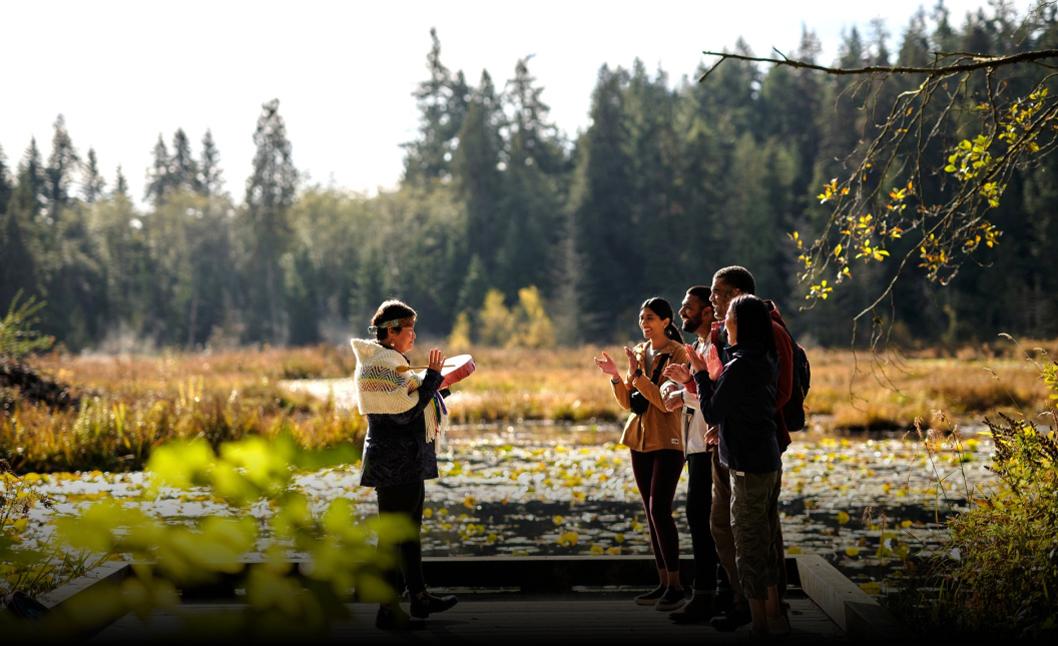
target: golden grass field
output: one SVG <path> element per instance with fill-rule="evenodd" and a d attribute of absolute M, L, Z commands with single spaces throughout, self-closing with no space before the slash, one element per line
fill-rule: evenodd
<path fill-rule="evenodd" d="M 72 356 L 55 353 L 33 359 L 32 365 L 42 373 L 69 385 L 83 398 L 80 410 L 57 412 L 19 400 L 0 413 L 0 452 L 19 472 L 92 469 L 121 470 L 140 468 L 152 447 L 176 438 L 205 437 L 215 443 L 254 434 L 272 435 L 286 430 L 309 448 L 359 440 L 365 426 L 358 414 L 285 387 L 282 382 L 295 379 L 342 379 L 352 376 L 355 358 L 347 347 L 320 346 L 315 348 L 250 350 L 145 356 Z M 847 350 L 808 349 L 814 375 L 808 402 L 814 429 L 909 429 L 919 417 L 927 427 L 945 429 L 958 422 L 973 422 L 998 411 L 1020 410 L 1031 416 L 1047 407 L 1047 392 L 1039 377 L 1039 367 L 1025 356 L 1058 357 L 1058 342 L 1050 342 L 963 349 L 955 356 L 854 353 Z M 477 372 L 454 388 L 452 411 L 456 423 L 545 420 L 587 423 L 620 421 L 624 416 L 613 398 L 607 378 L 595 368 L 591 358 L 605 349 L 617 359 L 623 356 L 620 347 L 587 347 L 545 350 L 473 348 Z M 428 344 L 422 342 L 412 353 L 413 362 L 424 359 Z"/>

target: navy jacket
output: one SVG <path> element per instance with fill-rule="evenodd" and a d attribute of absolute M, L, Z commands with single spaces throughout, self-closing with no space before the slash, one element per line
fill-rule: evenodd
<path fill-rule="evenodd" d="M 433 442 L 426 442 L 424 409 L 429 404 L 441 383 L 442 375 L 438 372 L 428 369 L 418 392 L 418 400 L 412 408 L 399 414 L 367 414 L 368 428 L 364 445 L 361 486 L 385 487 L 408 484 L 438 477 L 435 446 Z"/>
<path fill-rule="evenodd" d="M 710 381 L 707 370 L 693 375 L 698 388 L 701 410 L 706 421 L 719 426 L 719 456 L 722 463 L 734 470 L 755 473 L 765 473 L 779 470 L 781 466 L 781 454 L 776 432 L 776 379 L 778 368 L 776 360 L 761 349 L 736 346 L 728 348 L 730 359 L 716 383 Z"/>

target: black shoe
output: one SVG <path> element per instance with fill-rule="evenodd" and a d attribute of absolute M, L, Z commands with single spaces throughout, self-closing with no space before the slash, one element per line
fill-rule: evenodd
<path fill-rule="evenodd" d="M 410 613 L 412 617 L 421 618 L 427 618 L 429 614 L 442 612 L 451 608 L 458 603 L 458 599 L 455 595 L 436 596 L 425 591 L 418 594 L 412 594 L 410 604 Z"/>
<path fill-rule="evenodd" d="M 375 623 L 376 627 L 383 630 L 408 630 L 411 626 L 410 616 L 401 608 L 399 603 L 393 603 L 380 606 L 377 612 Z"/>
<path fill-rule="evenodd" d="M 667 589 L 665 585 L 661 585 L 649 592 L 641 594 L 635 597 L 635 602 L 637 605 L 650 606 L 654 606 L 658 600 L 664 595 Z"/>
<path fill-rule="evenodd" d="M 706 623 L 715 615 L 714 608 L 715 594 L 704 592 L 694 592 L 690 601 L 678 610 L 669 614 L 669 618 L 676 623 L 683 624 Z"/>
<path fill-rule="evenodd" d="M 735 604 L 735 593 L 729 588 L 721 587 L 716 590 L 714 605 L 714 616 L 724 613 L 729 611 L 731 607 Z"/>
<path fill-rule="evenodd" d="M 685 602 L 685 594 L 682 588 L 678 589 L 669 587 L 658 600 L 655 605 L 655 609 L 659 611 L 672 611 L 681 607 Z"/>
<path fill-rule="evenodd" d="M 717 630 L 723 632 L 728 632 L 735 631 L 738 627 L 751 623 L 751 616 L 748 606 L 744 604 L 735 603 L 729 610 L 718 616 L 710 620 L 710 625 Z"/>

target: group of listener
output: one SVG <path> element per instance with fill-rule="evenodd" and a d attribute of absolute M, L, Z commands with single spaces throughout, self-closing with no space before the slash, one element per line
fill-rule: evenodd
<path fill-rule="evenodd" d="M 693 344 L 684 344 L 671 304 L 660 298 L 650 298 L 640 308 L 639 323 L 645 340 L 633 348 L 624 347 L 628 369 L 623 375 L 614 360 L 604 351 L 594 362 L 608 376 L 620 407 L 630 411 L 620 442 L 629 448 L 635 480 L 642 498 L 659 578 L 658 587 L 635 598 L 636 603 L 668 612 L 677 623 L 710 623 L 719 630 L 734 630 L 747 623 L 756 637 L 789 633 L 790 626 L 782 596 L 785 580 L 785 562 L 778 503 L 781 484 L 782 456 L 791 439 L 781 412 L 793 389 L 793 341 L 775 304 L 755 296 L 756 286 L 752 274 L 742 266 L 727 266 L 715 272 L 711 286 L 698 285 L 688 288 L 678 312 L 683 331 L 696 335 Z M 688 468 L 686 511 L 694 559 L 694 582 L 689 601 L 680 579 L 679 538 L 671 507 L 684 462 Z"/>
<path fill-rule="evenodd" d="M 619 406 L 630 411 L 620 442 L 629 448 L 635 483 L 642 498 L 659 579 L 658 587 L 635 598 L 636 603 L 668 612 L 677 623 L 709 622 L 719 630 L 732 630 L 749 623 L 755 637 L 790 632 L 782 597 L 785 575 L 784 553 L 778 507 L 783 454 L 791 439 L 781 411 L 793 388 L 793 342 L 774 303 L 756 297 L 753 274 L 738 265 L 717 270 L 710 285 L 689 287 L 678 312 L 683 331 L 696 335 L 693 344 L 684 344 L 671 304 L 661 298 L 650 298 L 640 307 L 639 324 L 645 340 L 633 348 L 624 347 L 628 368 L 624 375 L 606 352 L 593 361 L 610 379 Z M 382 599 L 375 624 L 384 629 L 408 627 L 411 617 L 422 619 L 455 606 L 457 597 L 429 593 L 423 576 L 420 537 L 425 497 L 424 480 L 437 478 L 436 442 L 447 420 L 441 372 L 445 357 L 439 349 L 430 349 L 427 369 L 422 376 L 412 370 L 408 354 L 414 346 L 416 313 L 408 304 L 393 299 L 382 303 L 371 320 L 372 340 L 352 339 L 358 362 L 353 382 L 359 408 L 369 424 L 364 445 L 361 485 L 376 488 L 379 514 L 395 514 L 409 519 L 419 532 L 399 544 L 399 569 L 389 573 L 392 590 L 408 590 L 410 617 L 393 597 Z M 688 465 L 687 516 L 694 558 L 694 584 L 689 600 L 680 580 L 679 535 L 671 509 L 684 463 Z"/>

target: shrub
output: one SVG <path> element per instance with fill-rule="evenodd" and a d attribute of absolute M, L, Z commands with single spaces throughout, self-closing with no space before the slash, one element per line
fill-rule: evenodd
<path fill-rule="evenodd" d="M 999 477 L 999 487 L 987 492 L 976 492 L 972 508 L 954 517 L 949 524 L 951 535 L 948 551 L 929 562 L 923 575 L 908 578 L 908 590 L 899 597 L 896 606 L 908 615 L 908 620 L 951 639 L 953 630 L 977 640 L 984 636 L 1042 639 L 1058 634 L 1058 489 L 1058 411 L 1052 408 L 1043 414 L 1049 418 L 1049 428 L 1040 428 L 1027 415 L 1011 416 L 1000 413 L 997 419 L 985 418 L 996 445 L 991 468 Z M 1053 401 L 1058 402 L 1058 363 L 1041 366 L 1040 375 Z"/>

